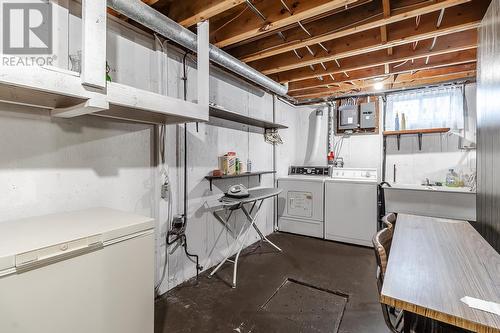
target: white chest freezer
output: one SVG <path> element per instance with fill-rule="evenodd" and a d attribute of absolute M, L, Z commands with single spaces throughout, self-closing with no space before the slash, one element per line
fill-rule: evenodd
<path fill-rule="evenodd" d="M 75 212 L 57 214 L 0 223 L 0 332 L 17 333 L 136 333 L 141 332 L 152 333 L 154 329 L 154 248 L 153 222 L 151 218 L 121 212 L 104 207 Z"/>

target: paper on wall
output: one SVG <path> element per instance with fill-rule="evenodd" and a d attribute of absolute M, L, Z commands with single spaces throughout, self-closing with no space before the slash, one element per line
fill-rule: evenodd
<path fill-rule="evenodd" d="M 500 304 L 494 302 L 488 301 L 483 300 L 467 296 L 466 296 L 461 299 L 461 301 L 469 306 L 469 307 L 477 309 L 498 315 L 500 315 Z"/>

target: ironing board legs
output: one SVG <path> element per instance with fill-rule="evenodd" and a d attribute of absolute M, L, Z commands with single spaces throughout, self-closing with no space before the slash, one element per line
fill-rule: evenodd
<path fill-rule="evenodd" d="M 232 262 L 234 264 L 233 271 L 233 276 L 232 287 L 236 289 L 237 275 L 237 268 L 239 257 L 245 245 L 250 231 L 253 227 L 259 235 L 260 238 L 270 244 L 279 251 L 281 252 L 282 250 L 272 242 L 268 240 L 256 225 L 256 220 L 263 202 L 261 199 L 257 206 L 254 216 L 250 214 L 254 210 L 256 202 L 252 205 L 250 212 L 243 205 L 239 206 L 247 218 L 247 221 L 250 222 L 249 226 L 245 229 L 246 222 L 242 227 L 239 233 L 228 252 L 227 256 L 224 258 L 210 274 L 210 277 L 214 275 L 222 266 L 226 261 Z M 239 242 L 239 248 L 235 256 L 234 262 L 229 259 L 238 244 Z M 224 225 L 227 226 L 227 222 L 222 219 L 215 211 L 214 214 L 219 221 L 223 222 Z"/>
<path fill-rule="evenodd" d="M 282 250 L 276 245 L 268 239 L 267 238 L 260 230 L 255 223 L 252 223 L 253 228 L 255 229 L 259 236 L 260 236 L 261 240 L 266 242 L 272 246 L 280 252 L 282 252 Z M 249 220 L 253 220 L 253 222 L 255 222 L 255 217 L 252 218 L 251 213 L 247 211 L 247 210 L 243 205 L 241 209 Z M 260 211 L 261 206 L 263 202 L 264 201 L 261 201 L 257 209 L 257 213 L 256 214 Z"/>

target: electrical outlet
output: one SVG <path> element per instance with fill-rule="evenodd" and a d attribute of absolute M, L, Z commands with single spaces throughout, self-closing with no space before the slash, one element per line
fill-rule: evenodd
<path fill-rule="evenodd" d="M 169 232 L 172 234 L 178 234 L 183 231 L 185 221 L 183 215 L 177 215 L 173 217 L 172 226 L 172 230 Z"/>

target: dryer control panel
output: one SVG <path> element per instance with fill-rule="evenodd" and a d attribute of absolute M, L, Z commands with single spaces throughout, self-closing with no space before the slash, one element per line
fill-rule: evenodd
<path fill-rule="evenodd" d="M 320 176 L 329 176 L 331 168 L 327 167 L 302 166 L 291 166 L 289 170 L 289 175 L 301 175 Z"/>
<path fill-rule="evenodd" d="M 377 169 L 367 169 L 345 168 L 333 168 L 331 176 L 335 179 L 358 180 L 377 181 Z"/>

